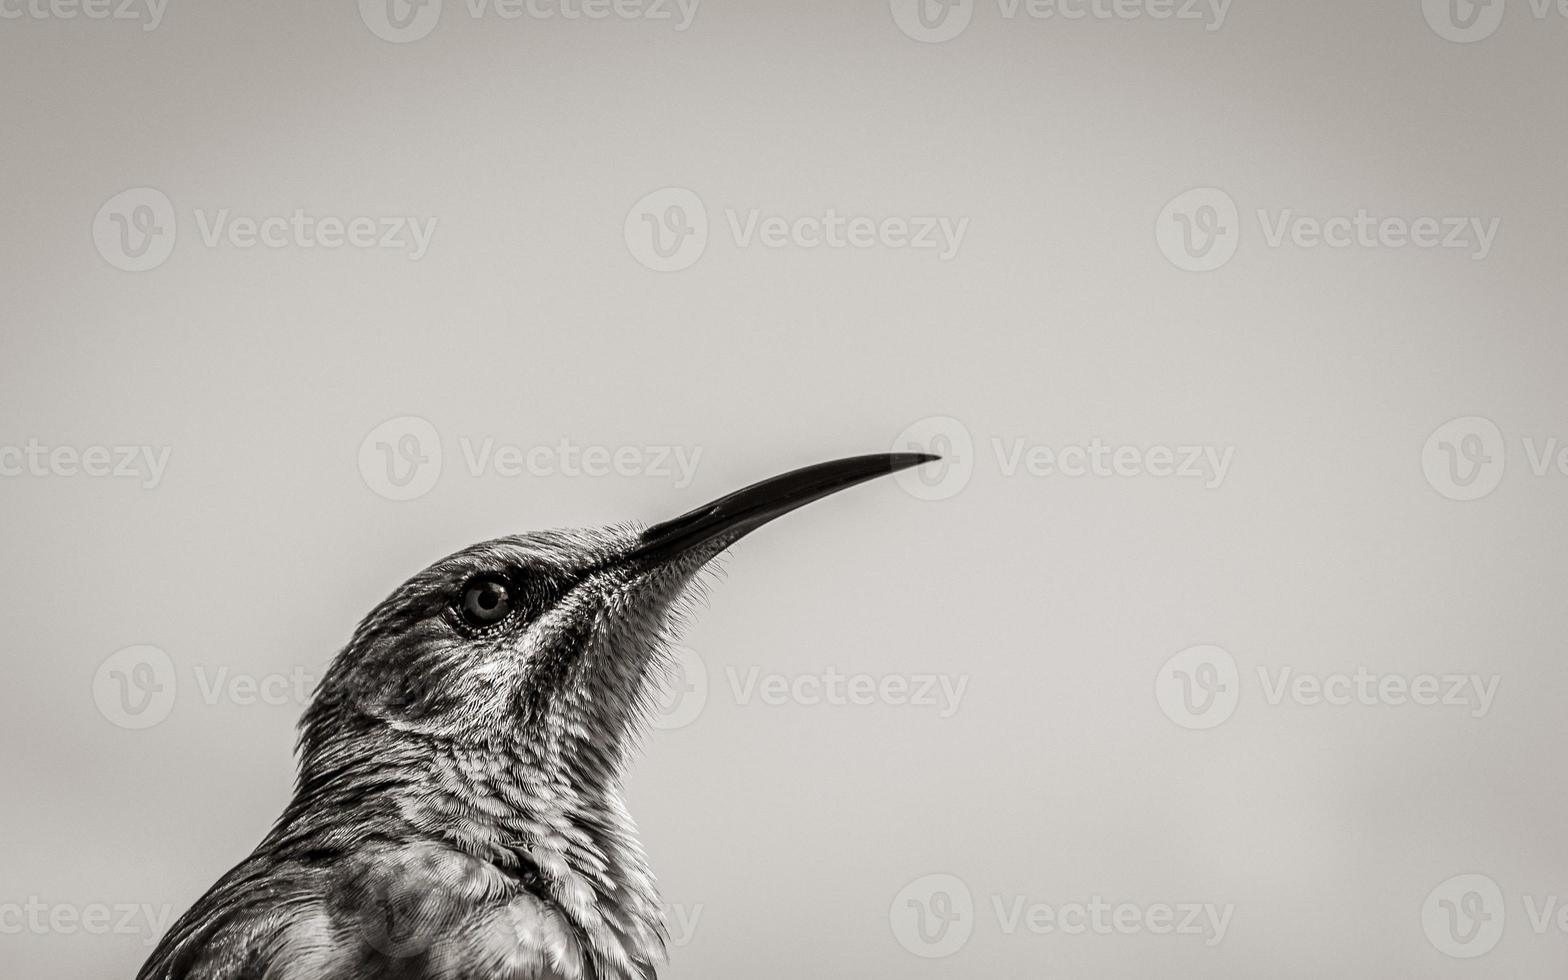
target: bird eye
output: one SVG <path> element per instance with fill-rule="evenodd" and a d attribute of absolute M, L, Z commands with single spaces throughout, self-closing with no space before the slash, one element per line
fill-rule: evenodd
<path fill-rule="evenodd" d="M 472 581 L 465 587 L 459 610 L 466 623 L 475 628 L 492 626 L 502 621 L 512 612 L 514 603 L 510 590 L 505 582 L 496 578 L 480 578 Z"/>

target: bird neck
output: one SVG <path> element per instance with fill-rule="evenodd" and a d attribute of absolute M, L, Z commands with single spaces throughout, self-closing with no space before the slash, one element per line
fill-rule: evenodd
<path fill-rule="evenodd" d="M 651 977 L 653 968 L 665 959 L 664 910 L 617 777 L 589 779 L 557 758 L 525 743 L 498 748 L 444 747 L 431 758 L 432 779 L 399 802 L 404 820 L 411 826 L 453 848 L 492 863 L 514 875 L 573 922 L 590 955 L 601 962 L 600 977 Z"/>
<path fill-rule="evenodd" d="M 304 757 L 298 791 L 266 846 L 283 851 L 304 851 L 326 847 L 350 850 L 369 841 L 389 839 L 411 845 L 437 845 L 493 865 L 537 899 L 555 908 L 572 924 L 586 955 L 598 965 L 594 974 L 602 980 L 650 977 L 665 957 L 664 912 L 615 771 L 569 764 L 558 745 L 517 740 L 479 745 L 435 739 L 366 740 L 357 752 L 354 737 L 339 737 L 328 753 Z"/>

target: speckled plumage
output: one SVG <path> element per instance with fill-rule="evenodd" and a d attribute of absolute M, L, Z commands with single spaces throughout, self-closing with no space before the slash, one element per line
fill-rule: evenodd
<path fill-rule="evenodd" d="M 366 618 L 325 675 L 302 721 L 297 793 L 266 839 L 176 922 L 138 976 L 147 980 L 651 980 L 664 957 L 664 926 L 654 882 L 621 796 L 620 777 L 650 703 L 651 684 L 679 604 L 697 572 L 739 534 L 722 536 L 652 568 L 618 561 L 636 545 L 637 529 L 628 526 L 600 530 L 548 532 L 489 541 L 442 560 L 409 580 Z M 507 575 L 526 596 L 526 609 L 509 625 L 477 636 L 466 634 L 451 613 L 459 589 L 480 574 Z"/>

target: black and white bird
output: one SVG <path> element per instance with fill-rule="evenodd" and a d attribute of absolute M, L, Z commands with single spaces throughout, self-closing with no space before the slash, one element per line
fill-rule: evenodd
<path fill-rule="evenodd" d="M 138 975 L 147 980 L 651 980 L 664 959 L 664 923 L 655 884 L 621 793 L 621 778 L 648 712 L 682 601 L 699 570 L 742 536 L 790 510 L 855 484 L 937 458 L 913 453 L 857 457 L 808 467 L 754 485 L 645 531 L 632 525 L 526 534 L 477 544 L 419 572 L 371 612 L 330 666 L 302 720 L 296 794 L 264 840 L 175 923 Z"/>

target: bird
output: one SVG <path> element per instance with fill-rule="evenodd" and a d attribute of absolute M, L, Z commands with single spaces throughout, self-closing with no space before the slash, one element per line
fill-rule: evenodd
<path fill-rule="evenodd" d="M 364 617 L 322 676 L 300 720 L 294 796 L 254 852 L 224 875 L 166 932 L 137 976 L 143 980 L 654 980 L 665 961 L 666 930 L 657 886 L 622 793 L 622 780 L 643 735 L 673 643 L 703 582 L 699 573 L 743 536 L 790 511 L 857 484 L 938 459 L 931 454 L 910 452 L 860 456 L 809 466 L 761 481 L 666 522 L 524 533 L 475 544 L 419 571 Z"/>

